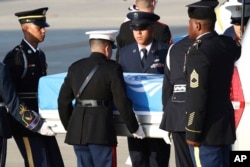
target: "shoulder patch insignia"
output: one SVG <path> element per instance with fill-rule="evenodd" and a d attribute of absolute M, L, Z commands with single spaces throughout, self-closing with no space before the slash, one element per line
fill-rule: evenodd
<path fill-rule="evenodd" d="M 194 69 L 190 75 L 190 86 L 191 88 L 195 88 L 199 87 L 199 75 Z"/>
<path fill-rule="evenodd" d="M 19 114 L 22 115 L 22 121 L 27 125 L 25 126 L 29 125 L 29 122 L 33 120 L 33 115 L 27 111 L 30 111 L 27 107 L 21 104 L 19 108 L 20 110 Z"/>

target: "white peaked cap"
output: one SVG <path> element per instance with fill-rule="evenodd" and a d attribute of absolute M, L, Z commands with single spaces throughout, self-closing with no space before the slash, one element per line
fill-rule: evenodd
<path fill-rule="evenodd" d="M 85 33 L 85 34 L 89 35 L 89 39 L 101 39 L 108 40 L 114 42 L 115 42 L 116 36 L 118 32 L 118 30 L 100 30 L 102 31 L 98 30 L 100 31 L 89 31 Z"/>
<path fill-rule="evenodd" d="M 225 3 L 225 8 L 231 12 L 231 18 L 240 18 L 242 15 L 242 3 L 241 3 L 237 1 L 230 1 Z M 245 16 L 243 17 L 249 17 L 250 15 L 250 4 L 246 4 L 245 7 Z"/>

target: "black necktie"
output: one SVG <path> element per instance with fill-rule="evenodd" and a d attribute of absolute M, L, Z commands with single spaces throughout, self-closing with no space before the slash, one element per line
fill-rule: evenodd
<path fill-rule="evenodd" d="M 143 54 L 142 61 L 141 61 L 143 68 L 145 64 L 146 64 L 147 54 L 147 49 L 144 48 L 140 50 L 144 53 Z"/>

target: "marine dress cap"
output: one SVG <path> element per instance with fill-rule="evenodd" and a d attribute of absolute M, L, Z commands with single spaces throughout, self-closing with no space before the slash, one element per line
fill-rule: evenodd
<path fill-rule="evenodd" d="M 114 49 L 118 48 L 117 47 L 114 43 L 115 43 L 116 36 L 118 32 L 118 30 L 104 30 L 100 31 L 89 31 L 85 33 L 85 34 L 89 35 L 89 39 L 99 39 L 106 40 L 111 42 L 113 50 Z"/>
<path fill-rule="evenodd" d="M 229 2 L 225 4 L 225 8 L 231 12 L 231 24 L 239 24 L 241 23 L 242 9 L 242 3 L 236 2 L 230 2 L 229 0 Z M 246 25 L 250 16 L 250 5 L 248 4 L 246 4 L 245 7 L 245 11 L 243 24 Z"/>
<path fill-rule="evenodd" d="M 216 0 L 203 0 L 187 5 L 188 9 L 188 14 L 190 18 L 201 20 L 205 20 L 207 19 L 215 21 L 216 19 L 216 15 L 214 9 L 218 4 L 218 1 Z"/>
<path fill-rule="evenodd" d="M 28 11 L 19 12 L 15 13 L 15 17 L 16 15 L 19 19 L 19 21 L 21 24 L 26 23 L 32 23 L 38 26 L 43 27 L 49 27 L 49 25 L 46 21 L 46 13 L 48 9 L 48 7 L 43 7 L 45 8 L 41 8 Z"/>
<path fill-rule="evenodd" d="M 156 21 L 160 19 L 161 18 L 157 15 L 153 13 L 138 11 L 133 11 L 135 12 L 131 12 L 127 14 L 127 16 L 131 21 L 130 28 L 134 30 L 140 30 L 145 29 L 150 25 L 154 24 Z"/>

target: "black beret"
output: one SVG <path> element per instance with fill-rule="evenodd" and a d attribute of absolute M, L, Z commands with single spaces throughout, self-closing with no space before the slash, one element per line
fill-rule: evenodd
<path fill-rule="evenodd" d="M 207 19 L 211 20 L 216 21 L 216 15 L 214 9 L 218 4 L 218 1 L 216 0 L 203 0 L 187 5 L 188 9 L 188 14 L 190 18 L 192 18 L 200 20 L 207 20 Z"/>
<path fill-rule="evenodd" d="M 133 12 L 129 12 L 127 15 L 127 16 L 131 21 L 130 28 L 134 30 L 143 29 L 147 28 L 148 26 L 153 24 L 158 20 L 161 18 L 157 15 L 153 13 L 139 11 L 135 11 Z"/>
<path fill-rule="evenodd" d="M 43 7 L 45 8 L 42 8 L 26 11 L 19 12 L 15 13 L 15 17 L 16 15 L 19 19 L 19 21 L 21 24 L 26 23 L 32 23 L 41 27 L 49 27 L 49 25 L 46 21 L 46 13 L 48 9 L 48 7 Z"/>

